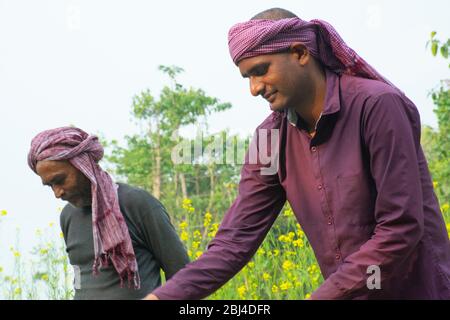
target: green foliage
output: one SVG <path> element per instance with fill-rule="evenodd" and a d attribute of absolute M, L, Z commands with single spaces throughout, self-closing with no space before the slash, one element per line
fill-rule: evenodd
<path fill-rule="evenodd" d="M 72 285 L 73 279 L 73 271 L 69 264 L 68 257 L 65 250 L 65 244 L 62 238 L 62 233 L 58 238 L 56 227 L 53 223 L 50 223 L 50 227 L 43 230 L 36 230 L 36 244 L 31 252 L 31 257 L 25 258 L 20 250 L 19 233 L 19 229 L 16 233 L 17 237 L 15 246 L 10 248 L 10 254 L 13 260 L 12 272 L 8 273 L 0 265 L 0 299 L 21 300 L 49 299 L 54 300 L 71 299 L 74 293 Z"/>
<path fill-rule="evenodd" d="M 449 40 L 448 38 L 446 42 L 443 42 L 436 38 L 435 37 L 437 33 L 436 31 L 432 31 L 430 36 L 430 40 L 427 42 L 426 47 L 430 46 L 432 55 L 437 57 L 438 50 L 444 59 L 448 59 L 448 55 L 450 43 L 450 38 Z M 450 65 L 449 63 L 449 67 L 450 69 Z"/>
<path fill-rule="evenodd" d="M 115 174 L 123 180 L 131 184 L 144 188 L 162 201 L 172 215 L 177 216 L 182 199 L 189 197 L 197 207 L 206 210 L 211 209 L 213 202 L 216 211 L 224 211 L 230 204 L 235 195 L 235 183 L 230 189 L 230 182 L 236 181 L 239 174 L 240 167 L 233 164 L 222 165 L 204 161 L 204 146 L 201 147 L 201 154 L 191 157 L 188 164 L 173 163 L 172 156 L 174 148 L 182 143 L 190 145 L 190 150 L 194 150 L 194 139 L 187 139 L 177 135 L 179 129 L 195 125 L 203 124 L 205 141 L 213 141 L 215 137 L 207 134 L 207 117 L 212 114 L 232 108 L 229 103 L 221 103 L 217 98 L 209 96 L 201 89 L 186 88 L 177 81 L 177 77 L 184 69 L 174 66 L 159 66 L 159 70 L 169 77 L 170 85 L 164 86 L 158 98 L 154 97 L 149 90 L 144 90 L 133 98 L 131 113 L 133 119 L 142 129 L 142 133 L 125 137 L 126 146 L 121 148 L 116 141 L 106 142 L 110 151 L 106 158 L 107 162 L 113 165 Z"/>
<path fill-rule="evenodd" d="M 422 134 L 422 144 L 426 153 L 436 192 L 441 202 L 448 203 L 450 199 L 450 108 L 450 96 L 449 79 L 441 80 L 438 88 L 433 89 L 430 93 L 432 99 L 435 105 L 435 109 L 433 110 L 437 117 L 438 129 L 434 130 L 429 127 L 425 127 Z M 437 32 L 432 32 L 427 45 L 431 45 L 431 51 L 432 55 L 436 56 L 439 49 L 442 58 L 448 60 L 448 48 L 450 44 L 450 38 L 445 43 L 435 38 Z"/>

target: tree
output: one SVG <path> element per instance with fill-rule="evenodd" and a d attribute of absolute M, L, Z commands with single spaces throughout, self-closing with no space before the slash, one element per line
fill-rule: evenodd
<path fill-rule="evenodd" d="M 230 193 L 228 182 L 235 181 L 239 173 L 240 166 L 232 165 L 223 165 L 205 161 L 204 153 L 206 147 L 202 146 L 201 155 L 190 156 L 187 163 L 173 163 L 172 158 L 172 153 L 175 147 L 183 140 L 193 147 L 195 141 L 174 135 L 180 129 L 187 126 L 200 123 L 206 123 L 207 118 L 210 114 L 227 110 L 232 106 L 228 103 L 222 103 L 216 98 L 208 96 L 202 89 L 186 88 L 177 81 L 177 76 L 184 70 L 175 66 L 159 66 L 159 70 L 168 76 L 170 80 L 170 85 L 163 88 L 158 99 L 155 99 L 149 90 L 145 90 L 133 98 L 131 115 L 144 130 L 141 134 L 125 137 L 126 147 L 120 147 L 116 141 L 112 141 L 107 144 L 111 151 L 106 160 L 113 165 L 115 173 L 129 183 L 146 189 L 163 202 L 170 211 L 177 211 L 184 198 L 190 198 L 203 210 L 211 210 L 213 202 L 216 210 L 230 206 L 229 199 L 235 195 Z M 205 125 L 204 139 L 206 144 L 214 137 L 207 134 L 207 129 Z M 222 193 L 231 195 L 223 198 Z"/>

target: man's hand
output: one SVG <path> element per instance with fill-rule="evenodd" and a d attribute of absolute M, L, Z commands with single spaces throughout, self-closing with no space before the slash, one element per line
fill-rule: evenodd
<path fill-rule="evenodd" d="M 149 294 L 144 298 L 141 300 L 160 300 L 156 295 L 149 293 L 151 294 Z"/>

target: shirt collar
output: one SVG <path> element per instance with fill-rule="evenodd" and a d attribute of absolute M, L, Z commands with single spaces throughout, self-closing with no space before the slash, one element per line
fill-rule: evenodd
<path fill-rule="evenodd" d="M 336 113 L 340 110 L 339 87 L 339 76 L 335 73 L 326 68 L 325 67 L 326 83 L 326 93 L 323 112 L 322 110 L 321 116 L 329 115 Z M 298 115 L 293 108 L 287 108 L 287 119 L 291 125 L 296 126 L 300 117 Z"/>

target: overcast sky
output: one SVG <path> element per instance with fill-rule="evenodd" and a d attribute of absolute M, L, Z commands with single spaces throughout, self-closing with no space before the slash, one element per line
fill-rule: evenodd
<path fill-rule="evenodd" d="M 448 39 L 450 29 L 450 4 L 449 0 L 421 1 L 349 1 L 258 1 L 254 0 L 238 1 L 166 1 L 32 0 L 0 0 L 0 210 L 7 210 L 9 215 L 0 221 L 0 265 L 12 260 L 8 247 L 14 244 L 15 227 L 21 227 L 22 249 L 28 250 L 35 240 L 34 231 L 52 222 L 59 223 L 58 208 L 65 204 L 54 198 L 50 189 L 42 187 L 40 179 L 31 172 L 26 163 L 26 157 L 31 139 L 39 132 L 46 129 L 73 124 L 91 133 L 101 133 L 108 139 L 121 139 L 124 135 L 136 132 L 136 126 L 129 120 L 132 96 L 147 88 L 156 95 L 168 79 L 156 70 L 159 64 L 178 65 L 186 70 L 179 80 L 186 85 L 204 89 L 207 93 L 233 105 L 232 109 L 211 118 L 209 125 L 213 132 L 229 127 L 232 132 L 248 134 L 271 112 L 268 106 L 262 99 L 250 96 L 248 82 L 242 78 L 229 57 L 227 45 L 227 31 L 234 23 L 244 21 L 260 11 L 275 6 L 287 8 L 306 20 L 317 18 L 330 22 L 349 45 L 382 74 L 404 91 L 419 108 L 423 124 L 436 125 L 432 102 L 426 94 L 444 78 L 449 78 L 448 68 L 442 59 L 433 58 L 425 47 L 431 31 L 436 30 L 440 39 Z"/>

